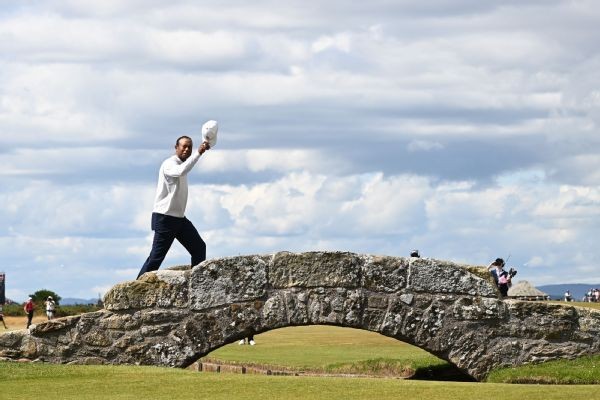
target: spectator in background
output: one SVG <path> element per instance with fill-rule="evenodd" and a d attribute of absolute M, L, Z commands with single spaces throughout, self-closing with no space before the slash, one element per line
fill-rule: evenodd
<path fill-rule="evenodd" d="M 586 294 L 586 300 L 584 301 L 588 302 L 592 302 L 593 296 L 592 297 L 593 293 L 593 291 L 591 288 Z"/>
<path fill-rule="evenodd" d="M 564 300 L 565 302 L 569 302 L 573 301 L 572 296 L 569 290 L 567 290 L 564 295 Z"/>
<path fill-rule="evenodd" d="M 24 311 L 26 312 L 28 320 L 27 321 L 27 329 L 29 328 L 32 323 L 32 319 L 34 314 L 35 305 L 33 301 L 32 297 L 29 297 L 27 302 L 25 303 L 24 307 Z"/>
<path fill-rule="evenodd" d="M 504 266 L 504 260 L 501 258 L 497 258 L 496 260 L 489 265 L 487 269 L 491 274 L 493 278 L 496 285 L 500 284 L 499 283 L 499 275 L 502 271 L 502 269 Z"/>
<path fill-rule="evenodd" d="M 243 339 L 241 339 L 238 343 L 239 345 L 243 345 L 246 344 L 246 340 L 249 345 L 254 346 L 255 344 L 254 338 L 253 334 L 250 334 L 247 338 Z"/>
<path fill-rule="evenodd" d="M 500 292 L 502 297 L 507 297 L 509 288 L 510 288 L 511 284 L 511 280 L 512 276 L 506 271 L 505 271 L 501 266 L 500 271 L 498 274 L 498 288 Z"/>
<path fill-rule="evenodd" d="M 52 297 L 50 296 L 49 295 L 46 301 L 45 300 L 46 312 L 48 320 L 52 320 L 54 317 L 56 304 Z"/>

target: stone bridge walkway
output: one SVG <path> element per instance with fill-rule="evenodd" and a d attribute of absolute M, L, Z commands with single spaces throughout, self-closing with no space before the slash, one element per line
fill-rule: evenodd
<path fill-rule="evenodd" d="M 476 379 L 483 379 L 494 368 L 561 358 L 569 358 L 600 353 L 600 312 L 579 307 L 501 299 L 485 268 L 461 265 L 439 260 L 366 255 L 336 252 L 318 252 L 298 253 L 281 252 L 271 255 L 251 255 L 208 260 L 195 267 L 178 267 L 145 274 L 141 280 L 117 284 L 105 295 L 105 310 L 41 323 L 29 330 L 15 331 L 0 335 L 0 357 L 63 363 L 137 364 L 187 367 L 199 358 L 224 345 L 239 340 L 247 335 L 289 326 L 325 324 L 369 330 L 415 345 L 453 364 Z"/>

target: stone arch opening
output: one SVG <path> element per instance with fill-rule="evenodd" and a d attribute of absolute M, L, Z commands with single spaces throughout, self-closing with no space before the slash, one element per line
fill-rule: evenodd
<path fill-rule="evenodd" d="M 199 359 L 192 365 L 195 370 L 214 372 L 255 373 L 286 375 L 322 375 L 381 376 L 438 380 L 469 381 L 473 379 L 448 362 L 437 357 L 416 346 L 372 331 L 331 325 L 306 325 L 279 328 L 253 335 L 257 345 L 251 346 L 246 341 L 241 346 L 236 340 L 212 351 Z"/>

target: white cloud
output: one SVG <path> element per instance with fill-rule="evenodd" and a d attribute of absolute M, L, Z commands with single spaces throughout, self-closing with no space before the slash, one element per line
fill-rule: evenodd
<path fill-rule="evenodd" d="M 425 151 L 429 151 L 440 150 L 444 148 L 443 144 L 434 141 L 420 140 L 412 140 L 407 147 L 408 151 L 412 152 Z"/>
<path fill-rule="evenodd" d="M 527 1 L 495 2 L 460 1 L 351 3 L 334 1 L 313 6 L 303 1 L 248 3 L 173 1 L 49 1 L 1 5 L 0 118 L 0 203 L 0 250 L 10 266 L 10 296 L 21 296 L 40 285 L 50 284 L 69 296 L 89 297 L 134 273 L 146 257 L 152 240 L 149 223 L 158 165 L 172 150 L 173 139 L 182 134 L 197 135 L 204 119 L 219 119 L 221 126 L 219 146 L 205 156 L 192 174 L 188 214 L 209 244 L 209 256 L 293 250 L 327 249 L 402 255 L 417 247 L 424 255 L 482 264 L 511 253 L 520 277 L 542 284 L 564 278 L 564 266 L 569 267 L 569 280 L 592 280 L 600 215 L 598 151 L 600 46 L 590 38 L 600 33 L 600 11 L 593 1 Z M 186 263 L 189 256 L 176 245 L 164 264 Z"/>
<path fill-rule="evenodd" d="M 530 187 L 526 184 L 477 190 L 470 184 L 440 184 L 414 176 L 355 175 L 334 177 L 304 172 L 292 172 L 275 181 L 250 185 L 191 185 L 188 215 L 208 243 L 209 257 L 228 255 L 273 252 L 281 250 L 333 250 L 338 249 L 377 254 L 405 255 L 410 248 L 419 248 L 425 256 L 485 264 L 491 259 L 511 253 L 522 278 L 547 279 L 537 267 L 544 266 L 544 274 L 562 268 L 574 248 L 578 249 L 580 256 L 570 261 L 574 268 L 586 269 L 596 246 L 592 238 L 597 236 L 597 224 L 587 223 L 568 224 L 569 219 L 598 214 L 600 207 L 596 192 L 579 187 L 564 188 Z M 9 272 L 15 282 L 14 273 L 23 273 L 26 263 L 17 255 L 26 249 L 34 268 L 43 267 L 53 276 L 48 283 L 65 291 L 72 284 L 74 274 L 86 279 L 94 275 L 94 287 L 109 286 L 137 269 L 149 252 L 152 236 L 149 223 L 154 187 L 116 186 L 104 194 L 101 186 L 88 188 L 86 193 L 69 199 L 45 185 L 36 185 L 27 191 L 3 195 L 5 204 L 20 204 L 11 211 L 12 215 L 28 214 L 21 224 L 11 223 L 13 229 L 0 239 L 3 254 L 12 254 L 6 262 L 15 266 Z M 188 263 L 189 255 L 178 243 L 166 258 L 165 265 Z M 33 199 L 44 197 L 44 206 L 33 214 L 23 211 L 31 208 Z M 105 268 L 113 269 L 115 273 L 103 274 Z M 42 281 L 36 278 L 31 285 L 40 285 Z M 556 202 L 548 202 L 550 195 L 556 198 Z M 124 236 L 123 227 L 130 232 Z"/>
<path fill-rule="evenodd" d="M 313 52 L 318 53 L 330 49 L 334 49 L 348 54 L 351 50 L 351 38 L 349 34 L 344 33 L 340 33 L 333 36 L 324 36 L 320 37 L 313 43 L 311 47 Z"/>
<path fill-rule="evenodd" d="M 534 256 L 524 264 L 530 267 L 537 267 L 544 266 L 544 261 L 543 257 L 539 256 Z"/>

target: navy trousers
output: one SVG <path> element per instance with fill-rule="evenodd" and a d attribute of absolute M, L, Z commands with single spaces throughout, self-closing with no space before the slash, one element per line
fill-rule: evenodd
<path fill-rule="evenodd" d="M 158 270 L 174 240 L 177 239 L 191 255 L 191 265 L 195 266 L 206 259 L 206 245 L 193 225 L 186 217 L 180 218 L 153 212 L 151 225 L 154 235 L 152 249 L 149 256 L 142 267 L 138 275 L 138 278 L 146 272 Z"/>

